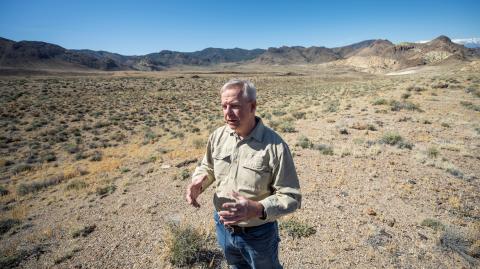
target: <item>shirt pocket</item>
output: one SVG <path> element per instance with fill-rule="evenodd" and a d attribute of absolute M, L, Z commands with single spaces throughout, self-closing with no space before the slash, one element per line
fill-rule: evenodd
<path fill-rule="evenodd" d="M 266 159 L 262 156 L 255 156 L 245 161 L 242 165 L 241 174 L 241 182 L 244 187 L 253 191 L 258 195 L 266 192 L 270 192 L 271 174 L 271 170 Z"/>
<path fill-rule="evenodd" d="M 216 180 L 221 181 L 228 175 L 231 163 L 231 155 L 230 153 L 222 152 L 215 152 L 212 154 L 214 165 L 214 173 Z"/>

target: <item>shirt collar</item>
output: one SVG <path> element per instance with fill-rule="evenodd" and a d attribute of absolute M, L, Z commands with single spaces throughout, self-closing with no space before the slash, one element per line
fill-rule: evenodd
<path fill-rule="evenodd" d="M 247 137 L 243 138 L 246 139 L 247 139 L 251 137 L 260 142 L 263 140 L 263 136 L 265 128 L 265 127 L 261 118 L 255 115 L 256 125 L 254 128 Z M 229 127 L 227 126 L 226 130 L 230 135 L 234 135 L 235 133 L 235 131 Z"/>

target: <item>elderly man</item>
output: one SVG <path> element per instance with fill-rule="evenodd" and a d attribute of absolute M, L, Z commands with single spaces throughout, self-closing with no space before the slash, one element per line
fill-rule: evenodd
<path fill-rule="evenodd" d="M 256 90 L 251 82 L 243 80 L 230 80 L 221 89 L 221 102 L 226 125 L 215 130 L 209 137 L 205 155 L 201 163 L 196 169 L 192 177 L 192 183 L 187 187 L 186 196 L 188 203 L 196 207 L 200 206 L 196 198 L 214 182 L 216 188 L 213 202 L 216 210 L 214 214 L 218 242 L 224 253 L 228 264 L 234 268 L 282 268 L 278 259 L 278 244 L 279 240 L 277 218 L 294 211 L 300 207 L 301 197 L 299 182 L 289 148 L 279 135 L 264 125 L 259 117 L 255 117 L 256 105 Z"/>

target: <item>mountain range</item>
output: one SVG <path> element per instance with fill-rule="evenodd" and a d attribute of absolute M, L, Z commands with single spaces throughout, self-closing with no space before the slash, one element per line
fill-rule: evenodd
<path fill-rule="evenodd" d="M 466 46 L 475 40 L 465 40 L 465 46 L 454 42 L 446 36 L 440 36 L 428 42 L 420 43 L 404 42 L 397 45 L 387 40 L 377 39 L 367 40 L 346 46 L 333 48 L 319 47 L 285 46 L 274 48 L 249 50 L 238 48 L 231 49 L 211 48 L 193 52 L 182 52 L 165 50 L 155 53 L 137 56 L 126 56 L 105 51 L 81 50 L 66 49 L 54 44 L 36 41 L 21 41 L 17 42 L 0 37 L 0 68 L 38 70 L 46 69 L 69 70 L 97 70 L 110 71 L 123 70 L 156 71 L 167 70 L 171 68 L 194 66 L 211 66 L 228 63 L 270 65 L 312 64 L 335 63 L 361 68 L 377 70 L 396 70 L 409 67 L 436 64 L 452 61 L 467 61 L 480 57 L 480 48 L 471 48 Z"/>

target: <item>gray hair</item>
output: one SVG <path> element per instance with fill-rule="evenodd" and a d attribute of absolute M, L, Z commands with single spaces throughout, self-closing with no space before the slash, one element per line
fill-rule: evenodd
<path fill-rule="evenodd" d="M 235 88 L 240 88 L 243 94 L 243 97 L 250 101 L 256 101 L 256 89 L 253 83 L 247 80 L 233 79 L 232 79 L 223 85 L 223 86 L 220 91 L 221 95 L 225 90 Z"/>

